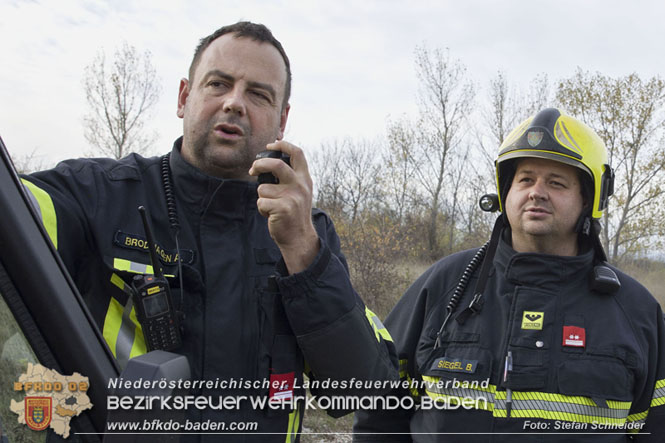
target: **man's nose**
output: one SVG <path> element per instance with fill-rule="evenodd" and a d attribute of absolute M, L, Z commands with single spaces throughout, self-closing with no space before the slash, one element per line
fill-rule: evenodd
<path fill-rule="evenodd" d="M 245 115 L 246 111 L 246 107 L 243 94 L 240 88 L 236 86 L 226 94 L 224 98 L 223 111 L 226 113 L 232 113 L 237 114 L 241 116 Z"/>
<path fill-rule="evenodd" d="M 529 194 L 529 198 L 533 200 L 538 199 L 542 200 L 547 198 L 547 193 L 545 188 L 545 184 L 544 180 L 537 179 L 531 188 Z"/>

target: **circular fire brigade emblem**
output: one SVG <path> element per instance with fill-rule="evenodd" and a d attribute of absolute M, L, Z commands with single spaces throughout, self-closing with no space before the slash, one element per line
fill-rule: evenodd
<path fill-rule="evenodd" d="M 29 428 L 38 431 L 46 429 L 50 424 L 52 416 L 52 397 L 25 397 L 25 421 Z"/>

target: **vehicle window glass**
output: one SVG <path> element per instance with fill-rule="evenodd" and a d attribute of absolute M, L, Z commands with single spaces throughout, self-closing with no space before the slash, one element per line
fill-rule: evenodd
<path fill-rule="evenodd" d="M 0 293 L 0 422 L 1 436 L 8 440 L 0 440 L 15 443 L 46 442 L 47 432 L 39 432 L 31 430 L 26 425 L 18 423 L 18 416 L 10 410 L 11 400 L 22 401 L 25 393 L 13 391 L 14 382 L 18 380 L 21 374 L 26 371 L 28 363 L 38 363 L 33 351 L 25 338 L 3 298 Z"/>

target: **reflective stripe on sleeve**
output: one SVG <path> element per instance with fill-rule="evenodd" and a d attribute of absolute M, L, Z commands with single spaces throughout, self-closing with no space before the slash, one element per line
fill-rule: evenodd
<path fill-rule="evenodd" d="M 406 378 L 408 374 L 407 375 L 408 360 L 406 359 L 402 359 L 400 360 L 399 361 L 399 374 L 400 378 Z"/>
<path fill-rule="evenodd" d="M 650 408 L 643 412 L 632 414 L 627 417 L 627 421 L 632 423 L 635 425 L 628 431 L 631 433 L 637 433 L 646 422 L 647 417 L 651 408 L 665 405 L 665 379 L 662 379 L 655 382 Z"/>
<path fill-rule="evenodd" d="M 626 420 L 627 423 L 631 423 L 631 427 L 628 430 L 629 433 L 638 433 L 645 423 L 648 414 L 648 410 L 643 412 L 629 415 Z"/>
<path fill-rule="evenodd" d="M 392 342 L 392 337 L 379 318 L 376 314 L 372 312 L 369 308 L 365 307 L 365 314 L 369 322 L 372 325 L 378 342 L 379 341 L 381 336 L 384 340 Z"/>
<path fill-rule="evenodd" d="M 29 192 L 28 193 L 32 200 L 33 204 L 38 211 L 41 217 L 42 223 L 52 241 L 57 250 L 58 245 L 57 232 L 57 218 L 53 202 L 49 194 L 31 182 L 25 179 L 21 179 L 24 186 Z"/>
<path fill-rule="evenodd" d="M 399 373 L 400 379 L 406 380 L 408 383 L 410 392 L 413 397 L 418 397 L 420 394 L 417 387 L 417 384 L 414 384 L 412 379 L 408 373 L 408 359 L 400 359 L 399 362 Z"/>
<path fill-rule="evenodd" d="M 289 415 L 287 432 L 286 435 L 285 443 L 295 443 L 298 433 L 300 418 L 300 408 L 295 408 Z"/>
<path fill-rule="evenodd" d="M 658 380 L 655 385 L 654 391 L 651 402 L 650 407 L 660 406 L 665 404 L 665 379 L 661 380 Z"/>

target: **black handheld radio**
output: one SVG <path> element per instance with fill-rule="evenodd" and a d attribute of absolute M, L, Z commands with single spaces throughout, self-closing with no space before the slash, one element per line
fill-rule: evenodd
<path fill-rule="evenodd" d="M 147 239 L 151 262 L 155 275 L 136 275 L 132 280 L 133 298 L 137 316 L 142 328 L 148 351 L 157 350 L 171 350 L 181 346 L 181 340 L 178 317 L 171 296 L 169 284 L 163 274 L 160 263 L 155 251 L 155 243 L 153 239 L 149 221 L 144 206 L 138 208 L 141 215 Z"/>
<path fill-rule="evenodd" d="M 280 159 L 290 166 L 290 156 L 287 154 L 280 151 L 273 151 L 267 150 L 258 153 L 255 159 L 268 158 L 273 158 Z M 262 184 L 266 183 L 271 184 L 279 184 L 279 179 L 271 173 L 260 173 L 257 180 L 258 184 Z"/>

